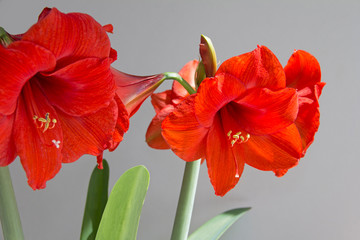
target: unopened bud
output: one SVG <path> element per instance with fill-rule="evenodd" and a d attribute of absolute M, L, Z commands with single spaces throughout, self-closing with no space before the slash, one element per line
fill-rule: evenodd
<path fill-rule="evenodd" d="M 217 62 L 215 50 L 212 43 L 211 39 L 203 35 L 201 35 L 201 41 L 199 49 L 203 64 L 205 69 L 206 77 L 212 77 L 215 75 L 217 68 Z"/>

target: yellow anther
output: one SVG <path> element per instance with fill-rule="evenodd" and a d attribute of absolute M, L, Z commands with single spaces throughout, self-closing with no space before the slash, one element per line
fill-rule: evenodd
<path fill-rule="evenodd" d="M 227 134 L 227 135 L 230 139 L 230 136 L 232 132 L 232 130 L 230 130 Z"/>
<path fill-rule="evenodd" d="M 45 114 L 45 118 L 42 118 L 35 115 L 34 114 L 33 119 L 37 128 L 42 128 L 44 126 L 43 132 L 47 131 L 46 130 L 54 128 L 57 121 L 58 120 L 54 119 L 51 120 L 49 116 L 51 114 L 47 113 Z M 37 120 L 38 121 L 41 123 L 39 127 L 37 124 Z M 52 121 L 53 125 L 51 127 L 50 124 Z"/>
<path fill-rule="evenodd" d="M 250 134 L 247 134 L 246 136 L 246 140 L 243 142 L 247 142 L 250 138 Z"/>
<path fill-rule="evenodd" d="M 245 136 L 243 136 L 241 131 L 240 131 L 235 134 L 231 136 L 232 131 L 230 130 L 227 135 L 229 138 L 230 142 L 232 146 L 236 143 L 244 143 L 248 141 L 250 137 L 250 134 L 247 133 Z"/>

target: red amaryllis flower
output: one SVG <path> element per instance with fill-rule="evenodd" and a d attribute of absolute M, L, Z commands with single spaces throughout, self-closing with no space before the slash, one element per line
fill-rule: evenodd
<path fill-rule="evenodd" d="M 245 163 L 258 169 L 268 171 L 274 171 L 280 176 L 288 169 L 296 165 L 313 139 L 319 125 L 318 98 L 325 83 L 320 83 L 320 68 L 315 58 L 309 54 L 302 51 L 295 52 L 288 64 L 285 72 L 275 55 L 267 47 L 260 46 L 252 52 L 231 58 L 223 63 L 217 71 L 214 77 L 205 79 L 201 84 L 197 93 L 188 97 L 176 106 L 173 112 L 166 117 L 162 124 L 162 134 L 167 143 L 178 156 L 186 161 L 193 161 L 200 158 L 206 159 L 210 180 L 215 190 L 215 194 L 223 196 L 236 185 L 242 173 Z"/>
<path fill-rule="evenodd" d="M 319 103 L 318 101 L 325 83 L 321 81 L 321 76 L 320 65 L 314 56 L 302 50 L 295 50 L 284 69 L 286 76 L 286 81 L 287 87 L 293 88 L 297 90 L 299 107 L 298 115 L 295 121 L 295 124 L 301 137 L 302 145 L 302 157 L 305 155 L 306 151 L 313 141 L 316 133 L 320 124 L 319 120 L 320 118 Z M 287 171 L 287 169 L 283 169 L 275 171 L 277 176 L 283 176 Z"/>
<path fill-rule="evenodd" d="M 111 24 L 103 27 L 88 15 L 79 13 L 64 14 L 55 9 L 46 9 L 40 14 L 38 22 L 22 35 L 13 36 L 14 41 L 5 47 L 0 45 L 0 69 L 1 75 L 0 94 L 0 166 L 5 166 L 11 163 L 18 154 L 27 175 L 29 184 L 34 190 L 46 187 L 46 181 L 54 177 L 61 167 L 61 163 L 68 163 L 76 160 L 84 154 L 91 154 L 99 157 L 100 165 L 102 152 L 108 148 L 113 150 L 122 139 L 122 136 L 128 127 L 128 114 L 122 102 L 116 94 L 117 86 L 110 64 L 116 59 L 116 52 L 111 49 L 110 42 L 106 32 L 111 30 Z"/>
<path fill-rule="evenodd" d="M 169 149 L 168 145 L 163 138 L 161 134 L 161 126 L 162 122 L 170 113 L 174 111 L 176 105 L 189 95 L 187 91 L 177 81 L 173 81 L 172 90 L 169 90 L 151 95 L 151 101 L 156 113 L 155 117 L 152 120 L 147 130 L 146 137 L 146 141 L 150 147 L 157 149 Z M 186 81 L 195 89 L 195 73 L 199 63 L 197 60 L 194 60 L 189 62 L 180 70 L 179 75 Z"/>

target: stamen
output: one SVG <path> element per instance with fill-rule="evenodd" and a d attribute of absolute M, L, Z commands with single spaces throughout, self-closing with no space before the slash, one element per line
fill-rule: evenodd
<path fill-rule="evenodd" d="M 227 134 L 227 135 L 229 138 L 229 140 L 232 132 L 232 131 L 231 129 Z"/>
<path fill-rule="evenodd" d="M 43 134 L 46 130 L 54 128 L 57 121 L 58 120 L 54 119 L 51 120 L 49 116 L 50 114 L 48 112 L 45 114 L 45 118 L 42 118 L 35 115 L 33 117 L 34 122 L 37 128 L 42 128 L 44 125 Z M 40 122 L 40 126 L 38 126 L 37 121 Z M 50 123 L 52 123 L 51 127 L 50 124 Z"/>
<path fill-rule="evenodd" d="M 246 137 L 246 141 L 245 139 L 244 143 L 248 141 L 250 138 L 250 134 L 247 134 Z"/>
<path fill-rule="evenodd" d="M 241 131 L 240 131 L 235 134 L 231 136 L 232 130 L 230 130 L 227 134 L 227 135 L 229 138 L 231 144 L 233 147 L 235 143 L 245 143 L 249 140 L 250 136 L 250 134 L 248 133 L 244 136 Z"/>
<path fill-rule="evenodd" d="M 56 119 L 52 119 L 52 124 L 49 128 L 49 129 L 53 129 L 54 128 L 56 123 L 57 123 L 57 120 Z"/>

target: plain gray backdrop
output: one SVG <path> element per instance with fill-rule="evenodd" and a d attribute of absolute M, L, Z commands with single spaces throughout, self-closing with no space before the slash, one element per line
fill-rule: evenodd
<path fill-rule="evenodd" d="M 233 56 L 252 51 L 258 44 L 268 46 L 276 55 L 284 66 L 294 49 L 303 49 L 313 54 L 322 66 L 322 81 L 327 82 L 320 99 L 321 123 L 314 142 L 298 166 L 292 169 L 283 178 L 276 178 L 272 172 L 263 172 L 247 166 L 237 186 L 224 197 L 215 196 L 207 174 L 207 169 L 204 164 L 201 169 L 193 215 L 191 232 L 216 214 L 232 208 L 252 206 L 252 210 L 231 227 L 222 239 L 258 240 L 263 239 L 282 240 L 325 239 L 329 240 L 350 239 L 360 239 L 360 166 L 359 127 L 360 53 L 360 1 L 319 1 L 314 0 L 290 1 L 166 1 L 76 0 L 32 1 L 0 0 L 0 25 L 11 33 L 22 33 L 37 21 L 37 17 L 44 7 L 57 7 L 60 11 L 88 13 L 103 25 L 110 23 L 114 25 L 114 33 L 110 36 L 113 48 L 118 51 L 118 59 L 113 66 L 127 73 L 145 75 L 178 70 L 188 61 L 199 57 L 198 48 L 200 33 L 212 38 L 220 63 Z M 114 153 L 104 153 L 110 164 L 110 186 L 114 185 L 119 176 L 130 167 L 142 164 L 148 168 L 151 177 L 149 189 L 142 212 L 137 239 L 146 240 L 169 239 L 175 213 L 185 163 L 168 150 L 162 151 L 151 149 L 146 145 L 144 136 L 148 125 L 154 115 L 154 111 L 148 99 L 139 111 L 131 120 L 130 128 L 123 141 Z M 79 238 L 88 181 L 92 170 L 96 163 L 95 157 L 84 156 L 74 163 L 65 164 L 55 178 L 48 182 L 46 190 L 34 191 L 27 185 L 27 179 L 18 158 L 10 167 L 26 240 L 59 240 Z M 170 81 L 159 89 L 163 90 L 171 86 Z"/>

